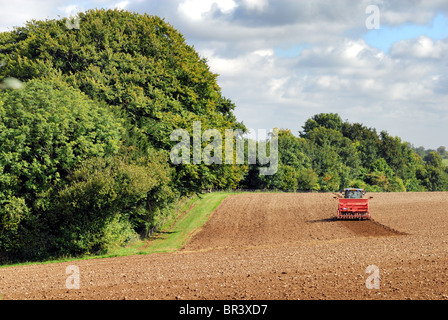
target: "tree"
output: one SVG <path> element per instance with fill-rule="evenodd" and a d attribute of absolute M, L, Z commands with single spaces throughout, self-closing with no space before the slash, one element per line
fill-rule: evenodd
<path fill-rule="evenodd" d="M 383 173 L 388 180 L 392 179 L 393 178 L 395 174 L 393 170 L 388 164 L 384 158 L 380 158 L 378 159 L 370 165 L 370 170 L 373 172 L 379 172 Z"/>
<path fill-rule="evenodd" d="M 45 197 L 47 193 L 57 189 L 63 185 L 67 176 L 74 167 L 89 157 L 119 153 L 124 128 L 120 120 L 115 118 L 110 109 L 105 105 L 92 101 L 86 96 L 77 90 L 57 81 L 53 82 L 37 80 L 33 80 L 28 82 L 23 90 L 3 92 L 0 96 L 2 106 L 0 110 L 0 125 L 2 129 L 0 135 L 0 143 L 1 147 L 0 160 L 3 177 L 0 190 L 25 197 L 27 205 L 42 209 L 46 208 L 51 200 Z"/>
<path fill-rule="evenodd" d="M 424 161 L 425 161 L 427 165 L 432 166 L 436 168 L 441 168 L 443 165 L 443 161 L 441 155 L 437 152 L 431 151 L 433 152 L 429 152 L 429 154 L 424 157 Z"/>
<path fill-rule="evenodd" d="M 323 127 L 327 129 L 331 129 L 336 131 L 340 131 L 343 127 L 343 122 L 338 114 L 328 113 L 322 113 L 314 116 L 306 121 L 303 127 L 303 131 L 299 133 L 301 137 L 307 137 L 308 133 L 319 127 Z"/>
<path fill-rule="evenodd" d="M 430 165 L 428 165 L 426 169 L 426 173 L 424 182 L 423 182 L 428 191 L 446 191 L 448 188 L 448 173 L 444 170 L 440 168 Z"/>
<path fill-rule="evenodd" d="M 347 184 L 350 181 L 358 177 L 360 172 L 360 161 L 356 145 L 349 139 L 343 136 L 342 132 L 322 127 L 318 127 L 307 133 L 305 148 L 307 154 L 310 158 L 312 163 L 312 167 L 320 177 L 319 184 L 322 190 L 329 191 L 339 191 L 344 188 L 343 184 Z"/>
<path fill-rule="evenodd" d="M 437 152 L 441 157 L 445 159 L 448 158 L 448 153 L 445 146 L 439 146 L 441 147 L 437 148 Z"/>
<path fill-rule="evenodd" d="M 415 152 L 422 158 L 424 158 L 424 157 L 426 153 L 425 152 L 425 148 L 423 146 L 419 146 L 421 147 L 415 148 Z"/>
<path fill-rule="evenodd" d="M 296 169 L 300 169 L 304 167 L 311 167 L 311 162 L 309 158 L 305 153 L 303 146 L 303 140 L 296 137 L 291 133 L 291 130 L 279 130 L 278 147 L 281 151 L 279 155 L 280 160 L 283 164 L 294 167 Z"/>
<path fill-rule="evenodd" d="M 299 190 L 306 191 L 319 191 L 321 188 L 319 184 L 319 177 L 316 173 L 312 168 L 301 168 L 298 173 L 298 186 Z"/>
<path fill-rule="evenodd" d="M 422 178 L 427 189 L 431 191 L 446 191 L 448 188 L 448 174 L 444 167 L 442 158 L 439 153 L 435 151 L 431 151 L 423 158 L 426 164 L 425 169 L 423 172 Z"/>
<path fill-rule="evenodd" d="M 9 252 L 17 257 L 28 258 L 42 257 L 49 253 L 46 250 L 51 238 L 48 233 L 52 228 L 46 219 L 54 204 L 57 191 L 68 185 L 68 178 L 78 165 L 93 157 L 101 158 L 119 153 L 124 129 L 121 120 L 116 118 L 108 106 L 91 100 L 83 93 L 59 81 L 30 80 L 21 90 L 0 92 L 0 197 L 2 204 L 1 220 L 5 228 L 1 232 L 0 249 Z"/>
<path fill-rule="evenodd" d="M 64 20 L 31 21 L 13 31 L 0 34 L 0 58 L 6 65 L 0 69 L 0 77 L 14 77 L 24 82 L 34 78 L 51 79 L 58 78 L 83 92 L 92 99 L 106 102 L 109 106 L 119 106 L 135 128 L 127 131 L 131 133 L 138 131 L 144 134 L 152 147 L 169 152 L 174 145 L 169 135 L 176 129 L 186 129 L 191 132 L 193 121 L 201 121 L 204 131 L 210 128 L 217 129 L 224 133 L 225 129 L 245 129 L 242 123 L 237 122 L 233 112 L 235 105 L 228 99 L 223 96 L 217 82 L 217 75 L 211 72 L 205 60 L 194 49 L 186 43 L 183 35 L 161 18 L 156 16 L 142 15 L 125 11 L 100 9 L 79 13 L 80 29 L 67 30 Z M 176 166 L 175 171 L 178 191 L 184 194 L 199 192 L 206 186 L 220 187 L 224 185 L 235 185 L 234 181 L 242 179 L 244 167 L 232 167 L 217 173 L 216 168 L 203 165 L 192 168 L 183 164 Z M 223 182 L 228 178 L 230 182 Z"/>
<path fill-rule="evenodd" d="M 403 152 L 406 147 L 402 142 L 399 137 L 393 137 L 389 135 L 386 131 L 382 131 L 380 134 L 381 141 L 379 149 L 381 157 L 386 160 L 388 164 L 395 172 L 399 173 L 404 166 L 406 162 Z"/>
<path fill-rule="evenodd" d="M 371 163 L 375 162 L 379 157 L 379 147 L 381 143 L 380 139 L 375 129 L 365 127 L 361 124 L 357 123 L 351 124 L 347 122 L 344 122 L 342 131 L 344 136 L 348 138 L 351 141 L 355 143 L 361 162 L 361 167 L 369 167 Z"/>

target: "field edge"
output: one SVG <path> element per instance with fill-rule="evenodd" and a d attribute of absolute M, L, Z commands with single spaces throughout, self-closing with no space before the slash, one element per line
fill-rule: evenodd
<path fill-rule="evenodd" d="M 88 255 L 79 257 L 54 259 L 56 260 L 38 261 L 26 262 L 7 265 L 0 265 L 0 268 L 8 268 L 12 267 L 36 265 L 54 264 L 75 261 L 91 260 L 133 256 L 138 255 L 148 255 L 158 253 L 172 253 L 179 250 L 198 232 L 199 232 L 211 216 L 213 212 L 221 203 L 225 198 L 238 193 L 232 192 L 218 192 L 213 193 L 197 195 L 190 200 L 186 209 L 178 217 L 173 224 L 165 229 L 159 231 L 159 234 L 165 234 L 166 236 L 157 237 L 151 240 L 141 240 L 129 246 L 112 250 L 108 253 L 100 255 Z"/>

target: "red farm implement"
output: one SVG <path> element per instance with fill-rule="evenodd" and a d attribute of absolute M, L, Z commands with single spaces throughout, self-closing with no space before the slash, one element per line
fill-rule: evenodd
<path fill-rule="evenodd" d="M 369 207 L 369 198 L 363 198 L 365 192 L 361 189 L 344 189 L 344 198 L 339 198 L 338 208 L 337 219 L 342 220 L 367 220 L 371 219 Z"/>

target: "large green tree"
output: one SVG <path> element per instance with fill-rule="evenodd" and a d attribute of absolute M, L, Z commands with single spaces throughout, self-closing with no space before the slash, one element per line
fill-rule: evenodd
<path fill-rule="evenodd" d="M 233 113 L 235 106 L 231 101 L 223 96 L 217 82 L 217 75 L 211 72 L 205 60 L 185 40 L 181 33 L 159 17 L 139 14 L 116 10 L 90 10 L 84 13 L 79 13 L 79 28 L 68 29 L 65 20 L 32 21 L 12 31 L 0 34 L 0 59 L 5 65 L 0 70 L 0 77 L 14 77 L 23 81 L 35 78 L 47 79 L 56 77 L 79 89 L 93 99 L 103 101 L 112 106 L 117 106 L 124 111 L 134 128 L 146 136 L 151 146 L 168 152 L 175 144 L 169 139 L 172 131 L 181 128 L 192 131 L 193 121 L 201 121 L 203 131 L 212 128 L 220 130 L 223 135 L 226 129 L 244 129 L 243 125 L 237 121 Z M 243 175 L 242 167 L 234 166 L 219 167 L 178 165 L 176 169 L 176 179 L 178 188 L 181 193 L 199 192 L 209 186 L 226 188 L 234 185 Z"/>
<path fill-rule="evenodd" d="M 3 253 L 8 251 L 8 259 L 33 259 L 54 256 L 97 252 L 106 249 L 110 243 L 122 243 L 135 234 L 146 236 L 155 230 L 178 197 L 201 191 L 206 188 L 235 188 L 243 176 L 247 166 L 231 164 L 170 164 L 170 151 L 177 142 L 169 138 L 174 129 L 186 129 L 192 137 L 194 120 L 201 123 L 201 137 L 205 130 L 215 128 L 224 136 L 226 129 L 245 129 L 232 113 L 236 105 L 223 96 L 217 82 L 217 75 L 211 72 L 207 63 L 176 29 L 159 17 L 114 10 L 91 10 L 79 14 L 79 28 L 67 28 L 66 19 L 27 22 L 24 26 L 0 34 L 0 129 L 0 246 Z"/>

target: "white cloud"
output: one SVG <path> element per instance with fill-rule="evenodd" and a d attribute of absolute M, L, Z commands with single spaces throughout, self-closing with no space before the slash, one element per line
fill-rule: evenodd
<path fill-rule="evenodd" d="M 113 5 L 113 8 L 121 10 L 127 9 L 125 8 L 129 5 L 129 1 L 123 1 L 119 2 Z"/>
<path fill-rule="evenodd" d="M 59 11 L 62 12 L 64 17 L 68 17 L 75 16 L 76 14 L 85 10 L 84 8 L 77 5 L 74 5 L 72 4 L 70 5 L 59 7 L 58 8 Z"/>
<path fill-rule="evenodd" d="M 55 18 L 58 13 L 60 13 L 56 8 L 64 4 L 64 1 L 50 0 L 45 1 L 45 2 L 29 0 L 24 0 L 8 1 L 4 0 L 0 2 L 0 32 L 12 30 L 13 27 L 23 26 L 28 21 L 33 19 L 40 20 Z"/>
<path fill-rule="evenodd" d="M 435 42 L 434 40 L 425 36 L 421 36 L 416 39 L 407 40 L 403 40 L 398 42 L 393 45 L 390 51 L 391 55 L 399 57 L 418 58 L 424 58 L 441 59 L 447 56 L 448 50 L 448 42 L 439 40 Z"/>
<path fill-rule="evenodd" d="M 242 3 L 243 5 L 246 9 L 255 11 L 260 12 L 264 11 L 268 5 L 268 0 L 242 0 Z"/>
<path fill-rule="evenodd" d="M 378 1 L 381 13 L 381 22 L 390 25 L 395 26 L 407 23 L 424 24 L 428 23 L 435 15 L 435 13 L 440 12 L 448 15 L 448 2 L 444 0 L 433 0 L 431 1 L 417 0 L 411 1 Z"/>
<path fill-rule="evenodd" d="M 343 54 L 344 58 L 348 59 L 352 59 L 357 57 L 366 47 L 361 41 L 348 41 L 343 52 Z"/>
<path fill-rule="evenodd" d="M 178 7 L 178 12 L 189 19 L 195 21 L 199 21 L 203 20 L 206 14 L 211 12 L 213 8 L 217 8 L 220 12 L 224 14 L 230 14 L 238 6 L 234 0 L 184 0 Z"/>

